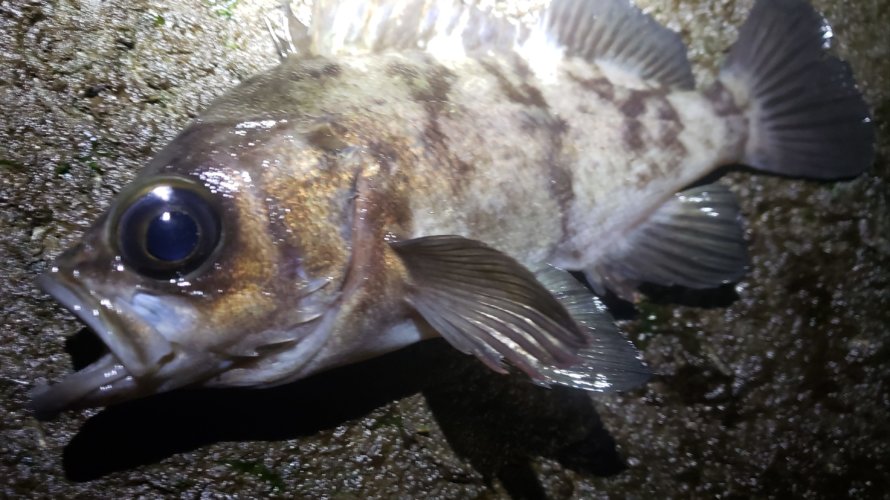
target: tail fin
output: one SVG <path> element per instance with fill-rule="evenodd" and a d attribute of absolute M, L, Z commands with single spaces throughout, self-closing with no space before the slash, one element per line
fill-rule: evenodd
<path fill-rule="evenodd" d="M 743 162 L 756 168 L 784 175 L 828 179 L 857 176 L 873 163 L 875 134 L 867 106 L 857 89 L 849 65 L 827 53 L 832 33 L 826 21 L 804 0 L 757 0 L 719 76 L 720 82 L 733 93 L 737 103 L 746 103 L 749 107 L 750 133 Z"/>

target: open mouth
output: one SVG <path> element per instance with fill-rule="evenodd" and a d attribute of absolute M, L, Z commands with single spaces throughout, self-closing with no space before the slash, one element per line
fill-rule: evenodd
<path fill-rule="evenodd" d="M 97 334 L 105 346 L 105 353 L 97 360 L 82 369 L 67 376 L 60 382 L 47 386 L 39 386 L 32 390 L 30 407 L 39 419 L 48 419 L 67 409 L 81 408 L 107 404 L 130 392 L 135 389 L 135 381 L 127 366 L 114 351 L 122 349 L 120 329 L 105 310 L 106 308 L 92 297 L 77 293 L 74 288 L 68 286 L 54 276 L 45 273 L 38 280 L 38 284 L 48 293 Z"/>
<path fill-rule="evenodd" d="M 191 386 L 264 385 L 279 383 L 292 374 L 295 365 L 322 347 L 336 315 L 326 301 L 295 313 L 293 329 L 280 330 L 284 338 L 270 336 L 271 342 L 248 346 L 246 352 L 263 354 L 238 355 L 228 351 L 218 352 L 189 344 L 187 334 L 195 329 L 195 318 L 187 304 L 165 295 L 155 295 L 145 290 L 120 287 L 109 293 L 103 292 L 102 284 L 96 285 L 75 276 L 73 272 L 54 269 L 38 278 L 39 286 L 84 323 L 96 335 L 89 348 L 92 358 L 85 367 L 74 357 L 76 367 L 83 367 L 54 384 L 38 386 L 31 391 L 30 408 L 39 420 L 50 419 L 67 410 L 110 405 L 139 397 Z M 323 283 L 307 288 L 311 294 L 324 287 Z"/>

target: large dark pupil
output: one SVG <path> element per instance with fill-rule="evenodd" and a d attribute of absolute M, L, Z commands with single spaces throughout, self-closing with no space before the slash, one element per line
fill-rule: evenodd
<path fill-rule="evenodd" d="M 168 211 L 160 214 L 149 223 L 146 235 L 146 249 L 150 255 L 159 260 L 170 262 L 180 261 L 190 256 L 194 251 L 199 241 L 199 231 L 195 220 L 188 214 L 176 211 Z"/>

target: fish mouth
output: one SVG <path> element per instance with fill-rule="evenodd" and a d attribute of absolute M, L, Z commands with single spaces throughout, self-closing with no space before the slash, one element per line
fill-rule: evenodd
<path fill-rule="evenodd" d="M 119 314 L 107 301 L 98 300 L 90 294 L 81 292 L 79 287 L 65 282 L 61 273 L 47 273 L 37 278 L 38 285 L 94 332 L 108 351 L 98 359 L 80 370 L 66 376 L 57 384 L 36 386 L 30 393 L 31 400 L 29 406 L 39 420 L 52 419 L 64 410 L 101 406 L 127 399 L 146 390 L 137 383 L 138 376 L 147 373 L 148 365 L 137 358 L 148 349 L 142 349 L 133 342 L 128 342 Z M 153 336 L 154 344 L 151 350 L 157 353 L 158 349 L 172 353 L 172 346 L 156 332 Z"/>

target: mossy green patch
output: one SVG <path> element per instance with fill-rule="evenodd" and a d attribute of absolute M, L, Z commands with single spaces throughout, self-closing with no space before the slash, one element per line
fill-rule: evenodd
<path fill-rule="evenodd" d="M 70 172 L 71 168 L 71 167 L 70 163 L 66 162 L 65 162 L 58 164 L 55 169 L 55 174 L 58 176 L 64 175 Z"/>
<path fill-rule="evenodd" d="M 403 420 L 400 414 L 393 412 L 389 412 L 375 421 L 371 427 L 373 431 L 382 427 L 390 427 L 403 428 Z"/>
<path fill-rule="evenodd" d="M 231 19 L 234 15 L 234 10 L 240 0 L 209 0 L 208 3 L 213 13 L 218 16 L 222 17 L 226 19 Z"/>
<path fill-rule="evenodd" d="M 235 470 L 244 473 L 253 475 L 261 479 L 269 484 L 272 491 L 279 491 L 283 489 L 285 485 L 282 479 L 281 475 L 262 464 L 257 462 L 241 461 L 227 461 L 226 464 Z"/>
<path fill-rule="evenodd" d="M 0 159 L 0 168 L 22 172 L 27 168 L 23 164 L 10 160 Z"/>

